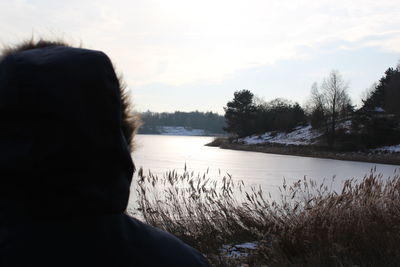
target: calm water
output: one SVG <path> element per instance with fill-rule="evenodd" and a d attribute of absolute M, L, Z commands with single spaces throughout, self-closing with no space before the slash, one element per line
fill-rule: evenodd
<path fill-rule="evenodd" d="M 395 170 L 400 166 L 335 160 L 303 157 L 228 150 L 205 146 L 203 145 L 211 141 L 212 137 L 166 136 L 156 135 L 136 135 L 137 149 L 132 156 L 137 168 L 142 167 L 146 173 L 149 169 L 158 175 L 173 169 L 182 172 L 186 163 L 188 170 L 197 173 L 203 173 L 209 169 L 209 176 L 217 179 L 228 173 L 232 175 L 234 180 L 243 180 L 247 186 L 261 186 L 265 191 L 276 192 L 278 187 L 282 185 L 284 177 L 290 183 L 306 176 L 318 182 L 327 179 L 331 185 L 332 176 L 336 176 L 333 188 L 338 188 L 344 179 L 353 178 L 361 179 L 372 168 L 376 167 L 377 172 L 382 173 L 385 177 L 392 176 Z"/>

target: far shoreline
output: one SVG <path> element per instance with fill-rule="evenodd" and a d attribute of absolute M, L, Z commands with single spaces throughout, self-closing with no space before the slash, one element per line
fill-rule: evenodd
<path fill-rule="evenodd" d="M 351 152 L 329 151 L 322 147 L 299 145 L 285 145 L 272 143 L 254 144 L 247 144 L 229 143 L 227 140 L 221 141 L 214 141 L 205 145 L 208 146 L 218 147 L 222 149 L 227 149 L 243 151 L 257 152 L 273 154 L 287 155 L 318 158 L 352 161 L 374 163 L 379 164 L 400 165 L 400 153 L 369 152 L 355 151 Z"/>

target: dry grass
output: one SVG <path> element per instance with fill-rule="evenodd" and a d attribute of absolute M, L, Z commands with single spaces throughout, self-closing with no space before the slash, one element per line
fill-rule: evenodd
<path fill-rule="evenodd" d="M 243 183 L 236 183 L 228 176 L 218 183 L 209 179 L 207 174 L 197 175 L 186 170 L 180 174 L 174 171 L 168 172 L 160 178 L 150 173 L 146 175 L 140 169 L 137 184 L 138 210 L 144 221 L 174 234 L 206 255 L 213 266 L 238 266 L 243 263 L 255 266 L 400 266 L 400 177 L 396 173 L 390 178 L 377 175 L 374 170 L 360 181 L 350 180 L 346 181 L 340 193 L 333 192 L 327 186 L 304 179 L 289 186 L 284 183 L 281 189 L 281 200 L 274 200 L 259 189 L 244 190 Z M 220 248 L 225 244 L 236 244 L 244 242 L 256 242 L 257 249 L 249 251 L 248 255 L 240 258 L 228 257 Z"/>

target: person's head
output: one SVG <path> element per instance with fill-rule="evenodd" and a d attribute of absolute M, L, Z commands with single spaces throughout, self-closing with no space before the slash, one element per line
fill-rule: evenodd
<path fill-rule="evenodd" d="M 133 114 L 132 106 L 126 91 L 126 85 L 121 75 L 117 75 L 118 79 L 118 86 L 120 94 L 121 105 L 122 111 L 122 130 L 127 141 L 130 151 L 133 152 L 134 148 L 134 138 L 136 131 L 140 124 L 139 118 Z M 4 47 L 0 54 L 0 63 L 5 57 L 28 50 L 45 48 L 52 47 L 73 47 L 66 42 L 62 40 L 50 40 L 40 39 L 36 41 L 32 38 L 31 39 L 21 42 L 13 46 L 8 46 Z"/>
<path fill-rule="evenodd" d="M 2 51 L 0 62 L 0 201 L 5 199 L 19 207 L 25 212 L 41 214 L 61 214 L 110 213 L 123 211 L 126 207 L 129 194 L 129 187 L 134 168 L 130 155 L 132 150 L 133 138 L 138 122 L 132 115 L 123 83 L 117 76 L 110 60 L 103 52 L 72 47 L 63 42 L 42 40 L 38 41 L 31 40 Z"/>

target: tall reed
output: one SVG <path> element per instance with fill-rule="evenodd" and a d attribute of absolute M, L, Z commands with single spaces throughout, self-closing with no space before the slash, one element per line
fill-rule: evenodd
<path fill-rule="evenodd" d="M 174 234 L 206 255 L 214 266 L 234 266 L 243 263 L 256 266 L 400 266 L 400 178 L 397 172 L 391 177 L 383 177 L 373 170 L 359 181 L 353 179 L 345 181 L 340 192 L 333 191 L 325 184 L 319 184 L 305 178 L 290 185 L 282 183 L 280 199 L 274 199 L 259 188 L 246 188 L 243 182 L 236 182 L 228 175 L 217 181 L 210 178 L 207 173 L 200 175 L 187 171 L 186 166 L 183 172 L 170 171 L 159 177 L 151 173 L 145 174 L 142 169 L 138 171 L 137 188 L 137 209 L 144 221 Z M 221 248 L 228 244 L 237 244 L 250 241 L 256 244 L 256 250 L 249 250 L 240 257 L 231 257 Z"/>

